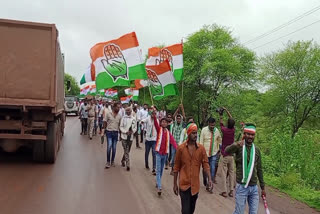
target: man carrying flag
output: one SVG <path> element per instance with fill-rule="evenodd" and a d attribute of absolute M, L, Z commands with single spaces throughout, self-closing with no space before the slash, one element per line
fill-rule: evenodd
<path fill-rule="evenodd" d="M 246 201 L 248 201 L 249 211 L 250 214 L 257 214 L 258 210 L 259 200 L 259 196 L 257 184 L 258 180 L 260 184 L 261 190 L 261 195 L 265 197 L 266 195 L 261 160 L 261 155 L 260 151 L 253 142 L 255 138 L 256 128 L 254 124 L 246 123 L 244 129 L 244 140 L 233 144 L 227 147 L 224 151 L 230 154 L 235 154 L 236 170 L 236 179 L 237 183 L 236 188 L 236 205 L 235 209 L 234 214 L 243 214 L 246 206 Z"/>

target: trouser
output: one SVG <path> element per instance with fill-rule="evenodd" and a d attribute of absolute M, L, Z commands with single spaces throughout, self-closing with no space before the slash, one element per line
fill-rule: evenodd
<path fill-rule="evenodd" d="M 87 132 L 88 122 L 88 118 L 82 118 L 81 121 L 81 132 L 84 134 L 88 133 Z"/>
<path fill-rule="evenodd" d="M 146 139 L 145 146 L 145 167 L 148 168 L 149 168 L 149 161 L 148 161 L 150 150 L 152 150 L 152 165 L 153 169 L 156 169 L 156 162 L 155 151 L 155 147 L 156 141 L 147 141 Z"/>
<path fill-rule="evenodd" d="M 222 174 L 223 192 L 227 192 L 227 176 L 228 174 L 229 182 L 229 187 L 230 191 L 233 191 L 234 189 L 234 160 L 233 156 L 221 156 L 221 163 L 222 171 L 221 169 Z"/>
<path fill-rule="evenodd" d="M 167 155 L 162 155 L 157 152 L 156 155 L 156 180 L 158 189 L 162 189 L 161 182 L 162 175 L 163 173 L 163 169 L 165 164 L 166 158 L 167 160 Z"/>
<path fill-rule="evenodd" d="M 191 188 L 187 189 L 189 190 L 184 191 L 180 190 L 181 206 L 181 213 L 184 214 L 193 214 L 195 210 L 196 202 L 198 197 L 198 193 L 194 195 L 192 195 L 191 190 Z"/>
<path fill-rule="evenodd" d="M 101 117 L 103 116 L 99 117 L 99 126 L 100 132 L 102 130 L 103 126 L 103 117 Z"/>
<path fill-rule="evenodd" d="M 88 120 L 88 124 L 89 138 L 92 138 L 94 126 L 94 122 L 95 118 L 93 117 L 89 117 Z"/>
<path fill-rule="evenodd" d="M 171 150 L 171 166 L 173 169 L 175 161 L 176 150 L 172 145 Z"/>
<path fill-rule="evenodd" d="M 210 173 L 212 181 L 212 182 L 214 181 L 215 173 L 217 155 L 216 155 L 209 157 L 208 160 L 210 168 Z M 207 177 L 206 173 L 203 172 L 203 182 L 204 186 L 207 186 L 208 182 L 208 175 Z"/>
<path fill-rule="evenodd" d="M 246 189 L 244 186 L 245 185 L 237 184 L 236 187 L 236 203 L 235 210 L 233 214 L 244 214 L 245 209 L 247 200 L 248 200 L 249 214 L 256 214 L 258 213 L 259 199 L 258 186 L 256 185 L 252 186 L 248 186 Z"/>
<path fill-rule="evenodd" d="M 125 161 L 126 166 L 129 167 L 130 165 L 129 153 L 130 153 L 132 142 L 131 140 L 122 140 L 122 144 L 124 151 L 124 155 L 123 153 L 122 161 L 120 162 L 124 163 Z"/>
<path fill-rule="evenodd" d="M 118 138 L 118 131 L 108 131 L 106 132 L 107 140 L 107 163 L 114 163 L 114 161 L 116 153 L 116 149 Z M 112 155 L 111 157 L 111 153 L 112 151 Z"/>

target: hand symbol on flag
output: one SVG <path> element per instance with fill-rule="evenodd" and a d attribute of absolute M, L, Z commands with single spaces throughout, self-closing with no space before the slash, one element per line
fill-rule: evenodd
<path fill-rule="evenodd" d="M 101 61 L 106 71 L 110 74 L 114 81 L 114 82 L 119 78 L 121 77 L 125 79 L 128 79 L 127 74 L 127 65 L 124 57 L 119 46 L 118 46 L 114 44 L 109 44 L 104 47 L 104 54 L 106 59 L 102 59 Z"/>
<path fill-rule="evenodd" d="M 166 49 L 162 49 L 160 52 L 160 60 L 158 59 L 156 59 L 156 64 L 158 65 L 166 60 L 168 60 L 171 68 L 172 73 L 173 71 L 173 62 L 172 64 L 173 60 L 172 55 L 170 51 Z"/>
<path fill-rule="evenodd" d="M 147 68 L 146 70 L 151 89 L 153 95 L 163 95 L 163 90 L 162 85 L 159 79 L 158 78 L 156 73 L 152 70 Z"/>

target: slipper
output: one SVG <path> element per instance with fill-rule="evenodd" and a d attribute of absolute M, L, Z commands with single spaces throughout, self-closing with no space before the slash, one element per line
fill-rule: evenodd
<path fill-rule="evenodd" d="M 225 192 L 219 194 L 223 197 L 226 198 L 227 198 L 227 193 Z"/>

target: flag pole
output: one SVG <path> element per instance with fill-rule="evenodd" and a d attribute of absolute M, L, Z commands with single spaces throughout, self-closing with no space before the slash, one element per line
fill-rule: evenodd
<path fill-rule="evenodd" d="M 181 104 L 183 105 L 184 90 L 184 79 L 182 79 L 181 93 Z M 181 40 L 182 48 L 183 46 L 183 37 Z"/>
<path fill-rule="evenodd" d="M 149 91 L 152 104 L 153 107 L 154 105 L 153 99 L 151 91 L 150 86 L 148 87 Z"/>

